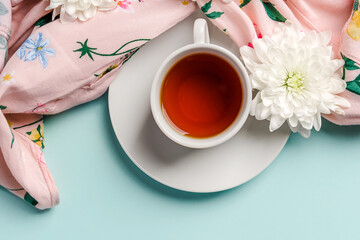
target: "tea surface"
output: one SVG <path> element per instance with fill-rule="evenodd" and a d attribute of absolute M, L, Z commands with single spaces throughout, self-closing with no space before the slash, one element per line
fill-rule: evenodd
<path fill-rule="evenodd" d="M 203 138 L 214 136 L 222 132 L 232 124 L 240 111 L 243 99 L 243 91 L 238 73 L 226 60 L 214 55 L 206 53 L 196 53 L 183 58 L 174 64 L 165 77 L 161 92 L 161 101 L 163 114 L 175 129 L 179 132 L 190 137 Z"/>

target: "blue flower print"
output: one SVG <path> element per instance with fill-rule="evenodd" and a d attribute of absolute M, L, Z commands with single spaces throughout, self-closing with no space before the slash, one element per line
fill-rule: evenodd
<path fill-rule="evenodd" d="M 26 52 L 24 45 L 21 45 L 21 46 L 17 51 L 16 53 L 19 57 L 21 59 L 25 56 Z"/>
<path fill-rule="evenodd" d="M 22 59 L 24 58 L 24 61 L 33 61 L 37 58 L 39 57 L 39 59 L 44 69 L 45 68 L 46 68 L 48 64 L 48 60 L 46 56 L 46 55 L 51 56 L 55 56 L 56 54 L 55 50 L 47 47 L 48 46 L 50 45 L 50 41 L 47 37 L 43 42 L 43 34 L 39 32 L 38 37 L 34 40 L 32 39 L 32 35 L 27 39 L 17 51 L 17 54 L 21 60 Z M 27 48 L 30 51 L 26 52 Z"/>

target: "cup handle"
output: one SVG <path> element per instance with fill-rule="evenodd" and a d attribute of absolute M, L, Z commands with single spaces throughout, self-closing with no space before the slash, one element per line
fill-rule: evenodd
<path fill-rule="evenodd" d="M 195 20 L 194 24 L 193 33 L 193 37 L 194 43 L 210 43 L 208 27 L 206 20 L 202 18 L 199 18 Z"/>

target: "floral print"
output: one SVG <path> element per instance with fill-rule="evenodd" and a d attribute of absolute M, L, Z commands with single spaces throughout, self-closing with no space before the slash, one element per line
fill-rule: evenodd
<path fill-rule="evenodd" d="M 345 79 L 346 70 L 349 71 L 359 70 L 360 68 L 357 63 L 353 60 L 347 57 L 341 53 L 342 58 L 343 58 L 345 63 L 343 69 L 343 75 L 342 79 Z M 346 89 L 356 94 L 360 95 L 360 73 L 356 78 L 351 81 L 347 81 L 346 83 L 347 85 Z"/>
<path fill-rule="evenodd" d="M 251 0 L 241 0 L 240 3 L 240 8 L 241 8 L 247 5 Z"/>
<path fill-rule="evenodd" d="M 353 39 L 356 41 L 360 41 L 360 14 L 359 10 L 358 10 L 354 12 L 350 23 L 349 24 L 346 30 L 347 34 Z"/>
<path fill-rule="evenodd" d="M 95 74 L 95 77 L 101 78 L 102 77 L 106 74 L 110 72 L 119 66 L 119 64 L 115 64 L 117 63 L 110 65 L 109 67 L 100 74 L 99 75 Z"/>
<path fill-rule="evenodd" d="M 360 95 L 360 73 L 354 80 L 346 82 L 347 86 L 346 89 L 356 94 Z"/>
<path fill-rule="evenodd" d="M 47 55 L 50 56 L 55 56 L 56 53 L 54 49 L 47 47 L 50 45 L 50 41 L 47 37 L 44 41 L 43 38 L 43 34 L 39 31 L 38 36 L 34 41 L 32 35 L 24 42 L 22 46 L 18 49 L 17 54 L 20 59 L 24 59 L 24 61 L 33 61 L 38 58 L 39 58 L 41 64 L 42 64 L 43 68 L 47 68 L 48 62 Z M 27 53 L 26 50 L 30 50 Z"/>
<path fill-rule="evenodd" d="M 180 4 L 184 6 L 186 6 L 190 4 L 191 0 L 180 0 Z"/>
<path fill-rule="evenodd" d="M 43 26 L 59 18 L 59 16 L 57 16 L 54 18 L 51 16 L 53 15 L 52 12 L 51 12 L 46 15 L 42 17 L 38 20 L 35 22 L 34 26 L 42 27 Z"/>
<path fill-rule="evenodd" d="M 276 9 L 274 4 L 270 2 L 266 1 L 262 1 L 264 7 L 267 14 L 272 20 L 280 22 L 285 22 L 286 20 L 286 18 Z"/>
<path fill-rule="evenodd" d="M 47 110 L 49 109 L 45 108 L 45 105 L 47 104 L 37 103 L 35 108 L 31 111 L 32 113 L 47 112 L 49 111 Z"/>
<path fill-rule="evenodd" d="M 275 4 L 274 4 L 269 1 L 265 0 L 261 0 L 261 4 L 262 3 L 268 17 L 275 21 L 280 22 L 285 22 L 286 20 L 286 18 L 275 8 Z M 242 8 L 251 2 L 251 0 L 241 0 L 240 3 L 240 8 Z"/>
<path fill-rule="evenodd" d="M 0 85 L 7 84 L 11 84 L 9 83 L 15 82 L 14 77 L 14 71 L 10 73 L 2 73 L 0 76 Z"/>
<path fill-rule="evenodd" d="M 37 126 L 38 127 L 29 132 L 26 132 L 27 136 L 28 134 L 31 141 L 32 141 L 41 147 L 44 148 L 44 129 L 43 124 L 41 124 Z"/>
<path fill-rule="evenodd" d="M 127 12 L 134 12 L 134 8 L 133 10 L 131 3 L 131 0 L 118 0 L 117 5 L 122 11 Z"/>
<path fill-rule="evenodd" d="M 130 53 L 136 51 L 147 42 L 151 40 L 149 39 L 136 39 L 128 42 L 124 44 L 119 48 L 113 52 L 111 53 L 101 53 L 96 51 L 97 49 L 98 48 L 89 47 L 88 44 L 88 40 L 87 38 L 84 42 L 84 43 L 78 41 L 77 43 L 81 45 L 82 46 L 78 49 L 72 51 L 75 52 L 79 52 L 82 54 L 78 57 L 81 58 L 86 55 L 93 61 L 94 61 L 93 55 L 96 55 L 104 57 L 109 57 L 121 55 L 128 53 Z M 139 46 L 131 48 L 125 51 L 119 51 L 121 50 L 128 45 L 135 42 L 143 42 L 143 44 Z"/>
<path fill-rule="evenodd" d="M 7 49 L 8 45 L 7 47 L 7 41 L 4 37 L 0 35 L 0 49 Z"/>
<path fill-rule="evenodd" d="M 12 149 L 13 148 L 13 144 L 15 140 L 15 137 L 10 126 L 9 125 L 10 132 L 12 136 L 12 139 L 10 147 Z"/>
<path fill-rule="evenodd" d="M 358 63 L 357 59 L 354 60 L 346 56 L 344 55 L 346 54 L 341 53 L 341 55 L 345 62 L 343 69 L 343 75 L 342 80 L 343 78 L 345 80 L 345 76 L 348 71 L 356 71 L 355 74 L 356 78 L 352 79 L 346 79 L 347 80 L 346 85 L 347 83 L 347 90 L 359 95 L 360 95 L 360 76 L 359 72 L 360 68 L 359 61 Z M 356 41 L 360 41 L 360 19 L 359 2 L 360 1 L 356 0 L 354 2 L 353 9 L 353 13 L 350 21 L 346 29 L 346 32 L 351 39 Z M 352 75 L 353 77 L 354 74 L 349 75 L 351 76 Z"/>
<path fill-rule="evenodd" d="M 224 14 L 224 12 L 214 11 L 209 12 L 209 11 L 211 8 L 212 0 L 211 0 L 205 4 L 201 8 L 202 12 L 209 18 L 211 19 L 215 19 L 221 17 L 222 14 Z"/>
<path fill-rule="evenodd" d="M 44 103 L 45 104 L 40 103 L 36 103 L 36 106 L 33 108 L 29 110 L 24 111 L 24 113 L 44 113 L 49 111 L 51 109 L 45 106 L 48 104 Z"/>
<path fill-rule="evenodd" d="M 259 29 L 257 24 L 253 23 L 255 31 L 256 31 L 257 38 L 260 39 L 262 38 L 262 35 Z M 249 42 L 248 45 L 249 47 L 254 48 L 252 42 Z"/>
<path fill-rule="evenodd" d="M 2 2 L 0 2 L 0 16 L 5 15 L 9 12 L 8 10 Z"/>
<path fill-rule="evenodd" d="M 36 206 L 38 203 L 38 201 L 33 198 L 27 191 L 24 196 L 24 200 L 34 206 Z"/>

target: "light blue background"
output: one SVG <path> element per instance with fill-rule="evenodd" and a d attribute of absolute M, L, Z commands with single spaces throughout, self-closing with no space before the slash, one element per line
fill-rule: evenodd
<path fill-rule="evenodd" d="M 148 239 L 248 239 L 284 240 L 325 239 L 360 239 L 360 157 L 360 127 L 344 127 L 336 126 L 324 120 L 322 131 L 313 133 L 309 140 L 295 134 L 291 135 L 287 144 L 276 160 L 261 174 L 250 182 L 231 190 L 213 194 L 194 194 L 177 191 L 159 184 L 142 173 L 124 154 L 113 132 L 108 113 L 107 94 L 99 99 L 57 115 L 46 117 L 46 144 L 45 157 L 56 181 L 61 195 L 61 204 L 52 210 L 40 211 L 0 188 L 0 240 L 21 239 L 139 239 L 143 240 Z"/>

